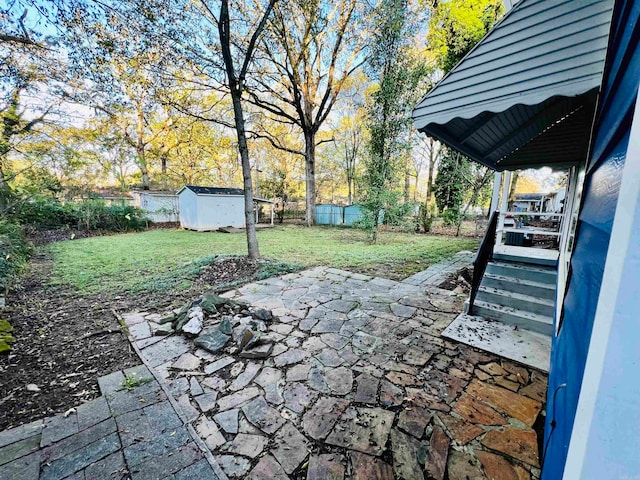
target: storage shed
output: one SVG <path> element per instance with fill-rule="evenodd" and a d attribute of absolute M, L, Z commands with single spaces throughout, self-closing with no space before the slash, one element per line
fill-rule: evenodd
<path fill-rule="evenodd" d="M 239 228 L 245 228 L 244 209 L 244 197 L 243 190 L 238 188 L 223 188 L 186 185 L 177 192 L 179 205 L 181 228 L 199 231 L 209 231 L 228 226 Z"/>
<path fill-rule="evenodd" d="M 343 210 L 344 207 L 339 206 L 330 204 L 316 204 L 315 214 L 316 218 L 315 217 L 316 224 L 321 225 L 339 225 L 343 224 L 344 211 Z"/>

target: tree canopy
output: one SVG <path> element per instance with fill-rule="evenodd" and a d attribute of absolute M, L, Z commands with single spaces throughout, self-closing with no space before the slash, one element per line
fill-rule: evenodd
<path fill-rule="evenodd" d="M 130 188 L 177 190 L 184 183 L 245 188 L 247 225 L 253 221 L 252 195 L 271 196 L 284 206 L 305 211 L 305 224 L 313 224 L 316 202 L 365 203 L 394 219 L 393 209 L 413 211 L 413 200 L 429 202 L 435 179 L 451 170 L 446 163 L 437 168 L 444 149 L 434 140 L 424 140 L 411 129 L 411 111 L 417 100 L 487 32 L 503 12 L 500 0 L 454 0 L 438 2 L 403 0 L 282 1 L 278 0 L 125 0 L 105 3 L 94 0 L 17 0 L 0 8 L 0 121 L 0 201 L 6 204 L 14 188 L 38 183 L 49 195 L 69 197 L 107 186 L 124 192 Z M 257 245 L 250 240 L 250 250 L 257 252 Z"/>

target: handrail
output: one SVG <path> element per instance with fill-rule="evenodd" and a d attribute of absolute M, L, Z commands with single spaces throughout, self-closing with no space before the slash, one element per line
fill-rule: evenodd
<path fill-rule="evenodd" d="M 499 212 L 494 210 L 486 232 L 475 258 L 473 262 L 473 274 L 467 314 L 472 315 L 473 308 L 475 299 L 488 262 L 493 259 L 493 250 L 495 243 Z"/>

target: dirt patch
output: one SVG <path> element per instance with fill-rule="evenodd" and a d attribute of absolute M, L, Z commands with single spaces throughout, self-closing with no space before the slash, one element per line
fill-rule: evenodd
<path fill-rule="evenodd" d="M 447 290 L 454 290 L 459 287 L 462 289 L 462 293 L 469 293 L 473 275 L 473 267 L 466 267 L 461 270 L 451 275 L 442 283 L 437 287 Z"/>
<path fill-rule="evenodd" d="M 29 272 L 15 291 L 10 292 L 8 308 L 0 313 L 0 317 L 8 320 L 14 328 L 15 343 L 11 352 L 0 357 L 0 430 L 63 412 L 99 395 L 97 380 L 99 376 L 138 364 L 140 360 L 130 346 L 113 312 L 127 312 L 135 310 L 164 311 L 171 307 L 177 307 L 222 285 L 245 283 L 256 279 L 259 272 L 259 264 L 242 257 L 223 258 L 203 268 L 190 288 L 178 291 L 156 292 L 133 295 L 103 295 L 80 296 L 71 288 L 47 285 L 53 263 L 46 254 L 40 253 L 32 260 Z M 36 385 L 39 391 L 28 390 L 27 385 Z"/>
<path fill-rule="evenodd" d="M 470 238 L 482 238 L 486 229 L 486 222 L 484 217 L 479 217 L 474 220 L 466 220 L 462 223 L 459 236 Z M 457 228 L 455 225 L 444 225 L 443 221 L 440 218 L 433 222 L 429 235 L 450 236 L 456 236 Z"/>
<path fill-rule="evenodd" d="M 30 272 L 16 292 L 11 295 L 9 307 L 2 314 L 13 326 L 16 340 L 11 352 L 0 357 L 0 408 L 3 412 L 0 422 L 0 429 L 4 429 L 63 411 L 97 396 L 99 392 L 96 379 L 99 375 L 138 364 L 138 360 L 122 333 L 109 305 L 98 298 L 75 298 L 69 290 L 47 286 L 46 282 L 51 268 L 51 260 L 40 254 L 32 262 Z M 39 391 L 28 391 L 26 385 L 36 385 Z M 106 333 L 88 336 L 102 331 Z"/>

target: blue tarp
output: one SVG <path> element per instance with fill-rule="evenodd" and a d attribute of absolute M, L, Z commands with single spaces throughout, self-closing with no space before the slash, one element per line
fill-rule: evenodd
<path fill-rule="evenodd" d="M 572 256 L 559 333 L 553 339 L 547 403 L 547 419 L 545 431 L 545 451 L 542 480 L 556 480 L 562 478 L 577 406 L 607 253 L 629 138 L 629 132 L 640 79 L 640 0 L 618 0 L 615 7 L 600 100 L 594 128 L 594 133 L 585 180 L 585 185 L 577 229 L 575 248 Z"/>

